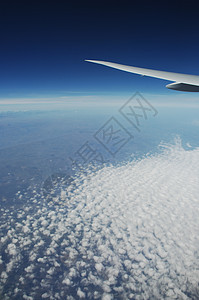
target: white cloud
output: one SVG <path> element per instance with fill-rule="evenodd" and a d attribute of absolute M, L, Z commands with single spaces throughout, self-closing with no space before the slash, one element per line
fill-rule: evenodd
<path fill-rule="evenodd" d="M 78 288 L 77 293 L 77 295 L 80 299 L 85 298 L 85 293 L 83 291 L 82 292 L 80 288 Z"/>
<path fill-rule="evenodd" d="M 70 279 L 66 278 L 61 282 L 64 284 L 69 285 L 67 286 L 71 285 L 71 283 Z"/>
<path fill-rule="evenodd" d="M 176 140 L 174 145 L 162 145 L 162 153 L 145 157 L 141 160 L 119 166 L 109 166 L 89 175 L 89 181 L 85 174 L 81 179 L 76 179 L 77 190 L 70 195 L 70 201 L 66 198 L 67 205 L 63 206 L 63 197 L 68 197 L 61 191 L 57 198 L 56 205 L 51 201 L 43 199 L 43 203 L 33 207 L 32 203 L 27 207 L 25 215 L 18 213 L 17 226 L 13 226 L 14 220 L 8 222 L 9 209 L 5 213 L 5 222 L 7 230 L 7 238 L 1 238 L 2 243 L 6 246 L 8 256 L 1 277 L 2 283 L 8 283 L 10 279 L 5 270 L 9 270 L 15 276 L 15 262 L 13 256 L 20 253 L 20 264 L 25 266 L 26 275 L 21 271 L 16 278 L 16 286 L 20 289 L 31 289 L 28 280 L 35 274 L 42 273 L 41 285 L 44 291 L 42 298 L 48 297 L 49 286 L 54 285 L 59 291 L 59 297 L 76 295 L 81 298 L 92 299 L 99 297 L 103 299 L 114 299 L 115 295 L 128 299 L 153 298 L 176 298 L 187 299 L 196 297 L 199 292 L 198 284 L 199 272 L 199 217 L 199 184 L 199 149 L 183 150 L 180 140 Z M 35 280 L 31 292 L 39 284 Z M 36 193 L 31 202 L 38 198 L 38 193 Z M 24 259 L 29 252 L 29 261 Z M 29 294 L 29 290 L 25 290 L 25 294 Z M 89 285 L 94 287 L 89 291 Z"/>

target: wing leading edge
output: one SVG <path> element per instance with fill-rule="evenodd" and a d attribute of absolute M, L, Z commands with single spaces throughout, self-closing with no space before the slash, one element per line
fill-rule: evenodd
<path fill-rule="evenodd" d="M 186 74 L 177 73 L 162 71 L 150 69 L 136 67 L 124 65 L 116 63 L 94 60 L 85 60 L 85 61 L 99 64 L 103 65 L 120 70 L 140 75 L 145 76 L 153 77 L 170 81 L 174 82 L 165 86 L 170 89 L 181 91 L 194 92 L 199 92 L 199 76 Z"/>

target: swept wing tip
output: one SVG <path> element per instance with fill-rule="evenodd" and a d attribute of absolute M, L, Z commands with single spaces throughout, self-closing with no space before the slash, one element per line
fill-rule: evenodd
<path fill-rule="evenodd" d="M 91 62 L 97 62 L 99 61 L 93 60 L 84 59 L 86 60 L 84 61 Z"/>

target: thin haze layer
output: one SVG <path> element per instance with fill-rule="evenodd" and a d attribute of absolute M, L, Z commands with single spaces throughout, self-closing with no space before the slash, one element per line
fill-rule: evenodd
<path fill-rule="evenodd" d="M 199 192 L 199 149 L 184 150 L 179 139 L 174 145 L 164 145 L 161 153 L 119 166 L 110 166 L 77 178 L 73 186 L 66 191 L 60 182 L 60 193 L 53 191 L 47 196 L 42 196 L 35 191 L 26 208 L 14 212 L 2 209 L 4 222 L 1 229 L 3 236 L 1 240 L 1 286 L 4 297 L 16 299 L 81 299 L 198 299 L 199 291 L 198 281 L 199 275 L 199 202 L 198 198 Z"/>

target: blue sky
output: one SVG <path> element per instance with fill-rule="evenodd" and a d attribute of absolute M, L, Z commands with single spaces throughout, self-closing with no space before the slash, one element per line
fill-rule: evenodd
<path fill-rule="evenodd" d="M 1 42 L 0 53 L 0 99 L 21 98 L 76 96 L 84 95 L 102 95 L 132 93 L 137 90 L 143 93 L 148 93 L 174 96 L 178 92 L 168 91 L 165 87 L 167 81 L 143 77 L 84 62 L 84 59 L 99 59 L 117 62 L 137 66 L 184 73 L 199 74 L 199 62 L 198 58 L 199 48 L 198 30 L 199 26 L 198 11 L 198 1 L 170 1 L 158 3 L 149 1 L 131 2 L 131 4 L 123 2 L 119 4 L 78 2 L 73 4 L 63 3 L 23 3 L 17 2 L 1 4 L 0 19 L 1 32 L 0 37 Z"/>

